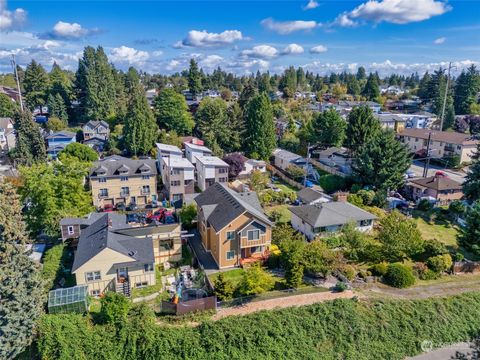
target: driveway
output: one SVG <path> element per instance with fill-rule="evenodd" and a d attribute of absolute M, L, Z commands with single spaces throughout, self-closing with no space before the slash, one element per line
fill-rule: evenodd
<path fill-rule="evenodd" d="M 213 257 L 210 253 L 206 251 L 201 241 L 199 233 L 196 230 L 192 232 L 193 236 L 188 238 L 188 242 L 193 251 L 196 258 L 201 266 L 204 270 L 207 275 L 212 273 L 219 272 L 218 267 Z"/>
<path fill-rule="evenodd" d="M 437 171 L 441 171 L 446 173 L 451 179 L 456 181 L 460 183 L 463 183 L 466 176 L 466 172 L 447 169 L 443 168 L 437 165 L 430 164 L 428 173 L 428 177 L 434 176 Z M 416 160 L 418 161 L 413 161 L 410 170 L 414 172 L 417 177 L 422 177 L 424 165 L 424 161 L 420 161 Z"/>

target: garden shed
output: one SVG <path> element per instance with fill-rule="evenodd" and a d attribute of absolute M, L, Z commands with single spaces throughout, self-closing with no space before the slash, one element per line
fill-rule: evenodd
<path fill-rule="evenodd" d="M 85 313 L 88 309 L 88 296 L 87 294 L 88 286 L 84 285 L 65 288 L 61 288 L 49 291 L 48 304 L 48 311 L 50 314 L 67 313 Z"/>

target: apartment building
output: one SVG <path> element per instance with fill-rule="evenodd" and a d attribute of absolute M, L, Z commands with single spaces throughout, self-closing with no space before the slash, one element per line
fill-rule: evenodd
<path fill-rule="evenodd" d="M 271 232 L 272 224 L 261 208 L 257 195 L 253 192 L 238 193 L 228 188 L 225 184 L 215 183 L 194 199 L 197 204 L 198 222 L 198 228 L 203 246 L 212 256 L 220 269 L 225 268 L 239 266 L 249 262 L 265 260 L 268 255 L 271 242 Z"/>
<path fill-rule="evenodd" d="M 166 144 L 160 143 L 156 143 L 158 165 L 161 167 L 161 159 L 164 157 L 182 157 L 183 155 L 182 150 L 177 147 L 177 146 Z"/>
<path fill-rule="evenodd" d="M 161 172 L 162 180 L 164 185 L 165 195 L 172 205 L 176 207 L 181 207 L 185 200 L 185 194 L 194 194 L 195 176 L 194 172 L 195 167 L 185 158 L 175 156 L 161 157 Z"/>
<path fill-rule="evenodd" d="M 195 165 L 196 163 L 196 158 L 201 156 L 203 157 L 212 156 L 212 151 L 208 148 L 202 145 L 200 145 L 188 142 L 184 142 L 185 156 L 191 163 Z"/>
<path fill-rule="evenodd" d="M 197 185 L 202 191 L 204 191 L 217 182 L 222 183 L 228 183 L 228 175 L 229 165 L 225 162 L 219 158 L 214 156 L 197 156 L 196 159 Z"/>
<path fill-rule="evenodd" d="M 95 162 L 91 169 L 90 176 L 90 185 L 92 192 L 93 204 L 98 208 L 103 208 L 106 206 L 115 206 L 121 203 L 126 205 L 131 204 L 142 206 L 152 202 L 157 201 L 157 172 L 155 160 L 149 159 L 134 160 L 119 156 L 114 155 Z"/>
<path fill-rule="evenodd" d="M 400 141 L 407 145 L 410 151 L 421 156 L 426 156 L 429 135 L 430 137 L 430 156 L 434 158 L 439 158 L 457 156 L 460 158 L 460 162 L 469 162 L 476 149 L 479 140 L 475 139 L 470 135 L 456 132 L 435 131 L 426 129 L 417 129 L 405 128 L 399 135 Z"/>

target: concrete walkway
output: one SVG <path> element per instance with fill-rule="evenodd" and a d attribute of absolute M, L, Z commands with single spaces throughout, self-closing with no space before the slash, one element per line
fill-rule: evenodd
<path fill-rule="evenodd" d="M 412 357 L 407 358 L 406 360 L 442 360 L 457 359 L 462 359 L 462 357 L 456 357 L 457 353 L 467 356 L 472 354 L 473 349 L 471 348 L 471 344 L 466 342 L 462 342 L 441 348 L 436 350 L 432 350 L 427 352 L 423 354 Z M 464 359 L 473 359 L 473 357 L 467 357 Z M 428 347 L 428 343 L 425 345 Z"/>
<path fill-rule="evenodd" d="M 298 306 L 303 306 L 321 302 L 329 301 L 342 298 L 347 299 L 356 296 L 352 291 L 348 290 L 340 293 L 323 292 L 289 296 L 285 297 L 252 302 L 247 303 L 243 305 L 235 307 L 218 309 L 217 313 L 213 317 L 214 321 L 225 317 L 235 315 L 243 315 L 262 310 L 268 310 Z"/>
<path fill-rule="evenodd" d="M 218 267 L 212 255 L 206 251 L 201 241 L 199 233 L 196 230 L 191 233 L 195 235 L 188 238 L 188 242 L 193 251 L 195 256 L 199 263 L 200 267 L 204 270 L 207 275 L 211 273 L 218 272 Z"/>

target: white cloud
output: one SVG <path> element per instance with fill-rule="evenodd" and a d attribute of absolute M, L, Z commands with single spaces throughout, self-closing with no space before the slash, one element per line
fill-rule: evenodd
<path fill-rule="evenodd" d="M 257 45 L 250 49 L 244 50 L 239 54 L 244 57 L 265 59 L 268 58 L 272 58 L 277 57 L 279 53 L 277 49 L 271 46 L 267 45 Z"/>
<path fill-rule="evenodd" d="M 315 21 L 305 21 L 301 20 L 293 21 L 278 22 L 271 18 L 268 18 L 261 21 L 261 23 L 265 28 L 283 35 L 298 31 L 309 31 L 321 25 Z"/>
<path fill-rule="evenodd" d="M 309 0 L 309 1 L 306 6 L 303 7 L 304 10 L 308 10 L 317 8 L 319 5 L 319 3 L 317 1 L 313 0 Z"/>
<path fill-rule="evenodd" d="M 0 31 L 4 31 L 16 29 L 20 28 L 25 22 L 27 17 L 27 13 L 23 8 L 18 8 L 13 11 L 7 9 L 7 0 L 0 0 Z"/>
<path fill-rule="evenodd" d="M 97 28 L 89 29 L 82 27 L 82 25 L 78 23 L 71 23 L 62 21 L 58 21 L 54 26 L 51 31 L 43 35 L 46 38 L 74 40 L 79 39 L 99 33 L 100 29 Z"/>
<path fill-rule="evenodd" d="M 212 54 L 214 55 L 209 55 L 204 58 L 205 59 L 200 60 L 199 65 L 203 68 L 204 68 L 208 71 L 216 68 L 219 66 L 221 66 L 224 61 L 224 58 L 218 55 Z"/>
<path fill-rule="evenodd" d="M 163 55 L 163 51 L 159 50 L 154 51 L 152 52 L 152 56 L 157 57 L 159 57 Z"/>
<path fill-rule="evenodd" d="M 343 13 L 338 16 L 334 23 L 341 26 L 356 26 L 360 20 L 369 21 L 376 23 L 387 22 L 398 24 L 404 24 L 426 20 L 432 17 L 444 14 L 452 9 L 446 2 L 434 0 L 370 0 L 354 8 L 352 11 Z"/>
<path fill-rule="evenodd" d="M 446 37 L 441 37 L 436 39 L 432 42 L 436 45 L 439 45 L 445 43 L 446 39 Z"/>
<path fill-rule="evenodd" d="M 315 54 L 317 54 L 327 52 L 328 48 L 323 45 L 319 45 L 314 47 L 313 46 L 310 50 L 310 53 Z"/>
<path fill-rule="evenodd" d="M 139 50 L 124 46 L 112 49 L 110 59 L 114 62 L 120 62 L 139 65 L 143 64 L 147 60 L 148 60 L 150 56 L 148 52 Z"/>
<path fill-rule="evenodd" d="M 210 33 L 205 30 L 201 31 L 191 30 L 185 39 L 176 43 L 174 46 L 178 48 L 186 46 L 195 47 L 215 47 L 226 46 L 232 44 L 237 41 L 245 39 L 240 31 L 236 30 L 226 30 L 220 33 Z"/>
<path fill-rule="evenodd" d="M 293 43 L 291 44 L 290 44 L 286 47 L 285 47 L 281 53 L 282 55 L 295 54 L 300 54 L 304 52 L 304 51 L 303 47 L 297 44 Z"/>

